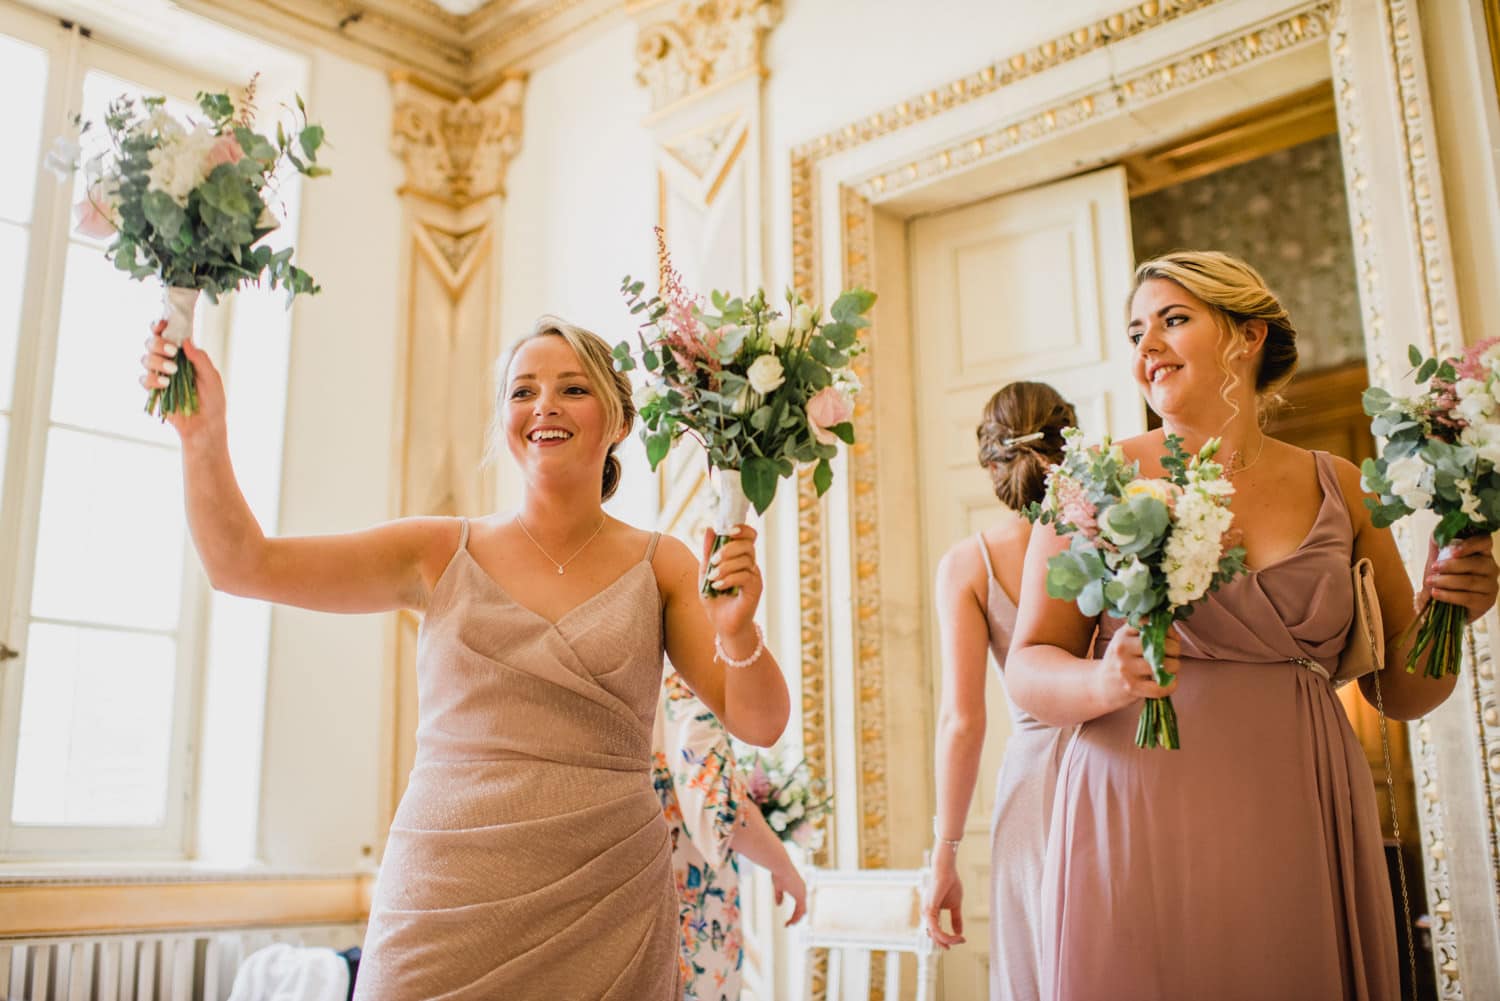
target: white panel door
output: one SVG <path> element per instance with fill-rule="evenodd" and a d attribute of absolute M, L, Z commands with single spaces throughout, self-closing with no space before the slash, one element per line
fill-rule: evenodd
<path fill-rule="evenodd" d="M 999 388 L 1018 379 L 1048 382 L 1076 405 L 1080 424 L 1092 440 L 1107 432 L 1117 438 L 1145 430 L 1145 410 L 1130 374 L 1125 309 L 1133 258 L 1124 168 L 1112 168 L 920 219 L 910 229 L 924 567 L 931 580 L 941 555 L 959 539 L 1012 514 L 996 501 L 987 474 L 977 465 L 975 432 L 985 402 Z M 944 955 L 943 980 L 945 1001 L 987 998 L 990 857 L 989 826 L 994 804 L 994 782 L 1011 723 L 1000 685 L 988 685 L 989 728 L 980 775 L 959 860 L 965 888 L 966 946 Z M 925 611 L 935 702 L 940 684 L 939 632 L 931 604 Z"/>

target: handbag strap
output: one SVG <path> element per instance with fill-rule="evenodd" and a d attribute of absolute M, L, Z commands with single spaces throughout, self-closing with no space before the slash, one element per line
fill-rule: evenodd
<path fill-rule="evenodd" d="M 1388 801 L 1394 841 L 1396 842 L 1398 876 L 1401 895 L 1402 916 L 1407 942 L 1407 963 L 1412 992 L 1411 997 L 1418 997 L 1414 934 L 1412 925 L 1408 882 L 1396 800 L 1395 784 L 1388 730 L 1388 721 L 1383 706 L 1380 678 L 1383 668 L 1381 664 L 1373 674 L 1380 735 L 1382 746 Z"/>

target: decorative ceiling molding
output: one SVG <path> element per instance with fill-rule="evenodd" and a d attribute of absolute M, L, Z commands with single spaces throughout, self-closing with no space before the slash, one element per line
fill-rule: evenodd
<path fill-rule="evenodd" d="M 630 9 L 641 24 L 637 47 L 637 81 L 649 91 L 653 114 L 748 75 L 764 73 L 762 51 L 764 36 L 782 19 L 781 0 L 683 0 L 670 15 L 662 16 L 662 3 L 635 3 Z"/>
<path fill-rule="evenodd" d="M 176 0 L 183 8 L 253 31 L 281 31 L 383 69 L 407 73 L 433 90 L 466 97 L 489 92 L 500 80 L 531 68 L 541 54 L 625 9 L 624 0 L 492 0 L 465 16 L 450 13 L 428 0 Z"/>
<path fill-rule="evenodd" d="M 428 88 L 409 75 L 398 71 L 391 76 L 394 101 L 392 148 L 406 166 L 406 178 L 401 194 L 414 194 L 458 208 L 492 195 L 503 195 L 506 170 L 520 143 L 524 82 L 518 77 L 510 77 L 478 100 L 448 95 Z"/>

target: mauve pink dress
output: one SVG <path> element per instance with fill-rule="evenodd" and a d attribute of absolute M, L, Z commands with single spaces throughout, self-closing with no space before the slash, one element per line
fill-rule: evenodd
<path fill-rule="evenodd" d="M 1396 999 L 1400 994 L 1394 915 L 1371 772 L 1326 673 L 1335 670 L 1353 619 L 1351 519 L 1329 455 L 1314 452 L 1323 501 L 1312 530 L 1294 553 L 1211 594 L 1182 625 L 1183 665 L 1174 702 L 1180 719 L 1182 750 L 1138 750 L 1133 744 L 1140 702 L 1080 726 L 1061 763 L 1044 875 L 1042 997 L 1062 1001 L 1149 999 L 1153 1001 Z M 1120 622 L 1104 615 L 1095 649 L 1100 656 Z"/>
<path fill-rule="evenodd" d="M 653 536 L 642 561 L 554 623 L 516 603 L 468 554 L 466 521 L 458 549 L 435 587 L 421 627 L 417 658 L 419 718 L 415 764 L 391 829 L 377 884 L 355 995 L 357 1001 L 603 999 L 611 1001 L 678 1001 L 678 904 L 672 878 L 670 836 L 652 782 L 652 730 L 664 654 L 661 601 L 650 560 L 658 537 Z"/>
<path fill-rule="evenodd" d="M 1009 701 L 1012 726 L 997 778 L 991 842 L 989 1001 L 1033 1001 L 1037 998 L 1041 943 L 1041 889 L 1047 837 L 1059 767 L 1073 727 L 1056 728 L 1040 722 Z M 1016 607 L 997 582 L 988 549 L 981 535 L 976 540 L 986 567 L 988 582 L 986 613 L 990 648 L 1004 685 L 1003 672 L 1016 622 Z"/>

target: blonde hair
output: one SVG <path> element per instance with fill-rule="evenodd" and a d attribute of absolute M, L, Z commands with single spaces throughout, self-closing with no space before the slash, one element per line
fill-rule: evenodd
<path fill-rule="evenodd" d="M 595 333 L 549 314 L 538 318 L 532 332 L 514 342 L 500 355 L 495 368 L 496 399 L 489 435 L 489 448 L 492 456 L 501 449 L 504 438 L 502 424 L 510 368 L 516 354 L 523 345 L 538 338 L 550 336 L 560 337 L 571 347 L 578 358 L 588 382 L 598 395 L 604 410 L 605 423 L 612 437 L 632 428 L 636 413 L 629 377 L 614 368 L 612 352 L 608 344 Z M 622 473 L 621 462 L 615 453 L 619 442 L 610 445 L 604 466 L 602 481 L 602 499 L 608 500 L 618 489 Z"/>
<path fill-rule="evenodd" d="M 1226 373 L 1220 396 L 1238 411 L 1231 394 L 1239 387 L 1240 377 L 1230 368 L 1229 357 L 1236 347 L 1235 334 L 1250 320 L 1263 320 L 1267 331 L 1254 387 L 1262 417 L 1280 401 L 1280 392 L 1295 374 L 1298 361 L 1295 329 L 1287 310 L 1255 269 L 1237 257 L 1217 251 L 1175 251 L 1138 265 L 1127 303 L 1127 318 L 1137 290 L 1148 280 L 1161 279 L 1175 283 L 1211 307 L 1222 330 L 1230 336 L 1224 337 L 1219 367 Z"/>

